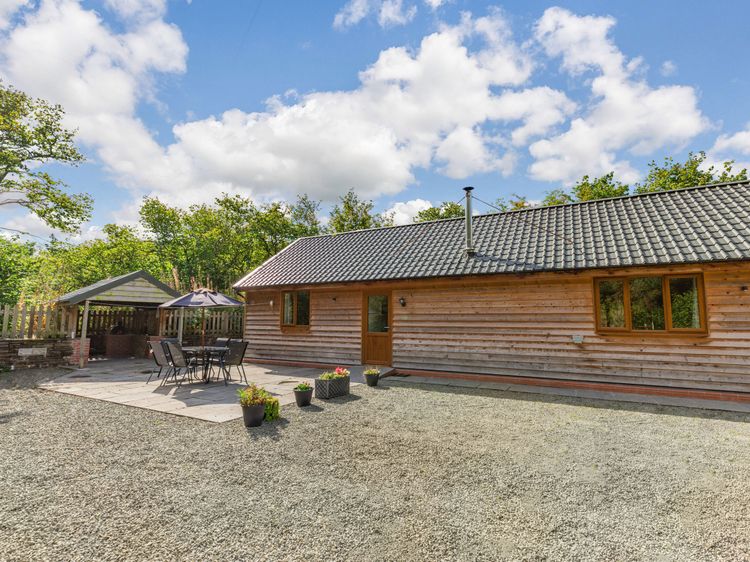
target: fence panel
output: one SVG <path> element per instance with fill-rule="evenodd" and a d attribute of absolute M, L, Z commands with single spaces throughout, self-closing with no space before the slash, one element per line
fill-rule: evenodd
<path fill-rule="evenodd" d="M 203 312 L 199 309 L 184 309 L 183 336 L 199 335 L 202 333 L 203 313 L 205 317 L 205 333 L 207 338 L 225 337 L 242 338 L 244 308 L 234 308 L 230 310 L 215 310 L 207 309 Z M 162 335 L 169 337 L 177 337 L 179 330 L 179 318 L 181 313 L 181 309 L 167 309 L 162 312 Z"/>
<path fill-rule="evenodd" d="M 33 305 L 28 308 L 25 304 L 16 306 L 6 305 L 0 309 L 0 339 L 42 339 L 67 337 L 67 315 L 65 309 L 52 305 Z"/>

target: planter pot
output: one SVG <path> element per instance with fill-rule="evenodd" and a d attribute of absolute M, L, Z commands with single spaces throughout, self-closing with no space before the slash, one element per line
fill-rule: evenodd
<path fill-rule="evenodd" d="M 257 427 L 262 425 L 265 413 L 265 407 L 264 403 L 259 405 L 249 406 L 242 406 L 243 418 L 245 427 Z"/>
<path fill-rule="evenodd" d="M 298 390 L 294 390 L 295 399 L 298 407 L 305 407 L 310 405 L 313 392 L 312 387 L 311 389 L 302 391 Z"/>
<path fill-rule="evenodd" d="M 365 374 L 366 384 L 371 387 L 377 386 L 379 379 L 380 374 Z"/>
<path fill-rule="evenodd" d="M 328 399 L 349 394 L 350 378 L 351 377 L 347 376 L 328 380 L 315 379 L 315 397 L 321 399 Z"/>

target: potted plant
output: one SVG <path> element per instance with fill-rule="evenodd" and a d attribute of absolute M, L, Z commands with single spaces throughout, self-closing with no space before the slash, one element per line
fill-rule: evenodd
<path fill-rule="evenodd" d="M 294 392 L 296 403 L 298 407 L 305 407 L 310 405 L 313 391 L 313 387 L 306 382 L 302 382 L 294 388 Z"/>
<path fill-rule="evenodd" d="M 350 378 L 350 372 L 346 369 L 338 366 L 334 371 L 324 372 L 319 378 L 315 379 L 315 398 L 328 399 L 349 394 Z"/>
<path fill-rule="evenodd" d="M 369 368 L 363 371 L 363 372 L 367 385 L 371 387 L 377 386 L 379 379 L 380 374 L 380 370 L 376 368 Z"/>
<path fill-rule="evenodd" d="M 276 417 L 278 417 L 278 399 L 273 398 L 271 394 L 261 387 L 253 384 L 245 388 L 237 391 L 242 409 L 243 413 L 243 419 L 245 427 L 257 427 L 262 425 L 264 418 L 268 419 L 267 412 L 267 407 L 270 403 L 272 409 L 274 408 L 273 403 L 275 401 Z"/>

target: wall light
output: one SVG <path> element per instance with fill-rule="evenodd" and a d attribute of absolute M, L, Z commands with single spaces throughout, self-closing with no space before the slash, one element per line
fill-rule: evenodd
<path fill-rule="evenodd" d="M 269 306 L 272 307 L 274 306 L 274 301 L 272 298 L 269 302 Z"/>
<path fill-rule="evenodd" d="M 404 297 L 400 297 L 399 300 L 399 304 L 403 307 L 407 306 L 406 305 L 406 299 Z"/>
<path fill-rule="evenodd" d="M 740 289 L 743 292 L 747 292 L 748 290 L 748 286 L 741 286 Z"/>

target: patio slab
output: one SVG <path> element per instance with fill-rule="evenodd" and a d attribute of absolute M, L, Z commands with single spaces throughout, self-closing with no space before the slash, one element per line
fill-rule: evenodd
<path fill-rule="evenodd" d="M 237 369 L 232 369 L 233 380 L 225 386 L 222 381 L 205 384 L 199 382 L 178 384 L 170 382 L 162 386 L 162 380 L 154 377 L 147 383 L 153 362 L 148 359 L 98 361 L 83 369 L 79 369 L 39 386 L 46 390 L 116 403 L 128 406 L 220 423 L 242 417 L 242 411 L 237 398 L 237 390 L 246 386 L 244 381 L 240 382 Z M 262 386 L 277 398 L 282 406 L 295 403 L 293 389 L 299 382 L 310 382 L 321 373 L 320 369 L 250 364 L 244 364 L 248 382 Z"/>

